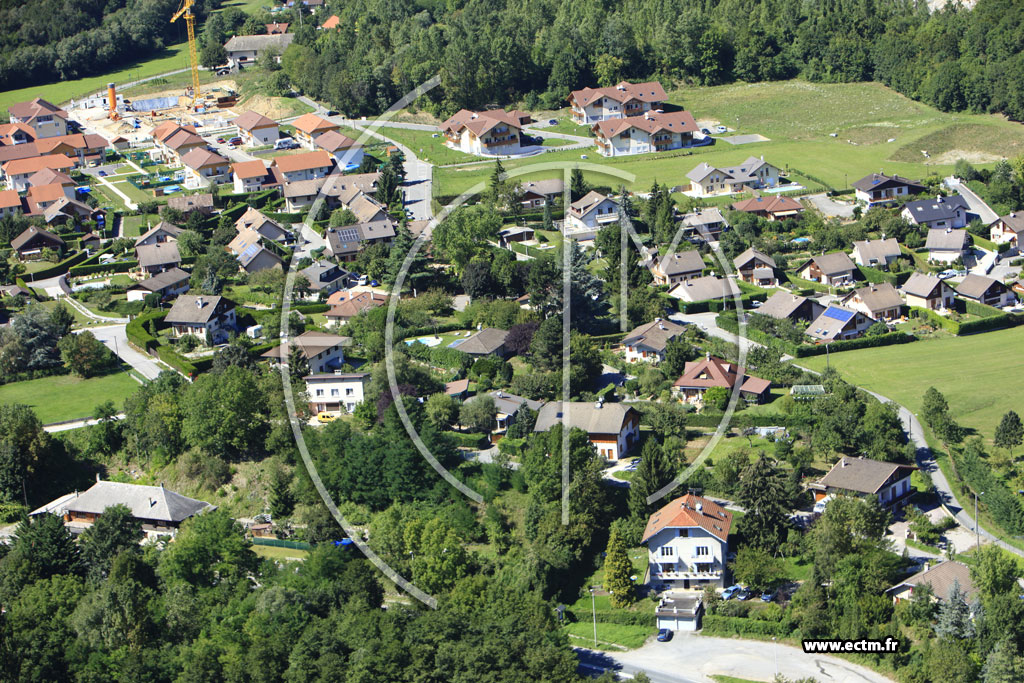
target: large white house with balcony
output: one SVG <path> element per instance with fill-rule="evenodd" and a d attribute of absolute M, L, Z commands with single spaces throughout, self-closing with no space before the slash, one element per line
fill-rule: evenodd
<path fill-rule="evenodd" d="M 475 112 L 463 109 L 441 124 L 441 130 L 448 146 L 466 153 L 483 156 L 513 155 L 521 153 L 521 135 L 523 125 L 533 121 L 528 112 L 518 111 L 490 110 Z"/>
<path fill-rule="evenodd" d="M 598 152 L 605 156 L 618 156 L 634 154 L 666 151 L 690 146 L 693 142 L 695 134 L 699 129 L 691 113 L 687 111 L 666 113 L 660 110 L 645 111 L 642 115 L 600 121 L 592 126 L 591 130 L 595 138 Z"/>
<path fill-rule="evenodd" d="M 606 196 L 596 191 L 592 191 L 571 205 L 567 216 L 565 232 L 594 231 L 605 225 L 619 220 L 618 203 Z"/>
<path fill-rule="evenodd" d="M 591 124 L 604 120 L 641 115 L 647 111 L 660 108 L 667 96 L 662 84 L 656 81 L 640 83 L 632 83 L 623 81 L 614 86 L 599 88 L 585 88 L 572 92 L 569 97 L 573 122 L 579 125 Z"/>
<path fill-rule="evenodd" d="M 672 501 L 650 516 L 641 541 L 647 544 L 649 552 L 649 584 L 658 589 L 687 590 L 702 590 L 708 585 L 724 589 L 729 534 L 733 514 L 713 501 L 692 494 L 688 494 Z"/>
<path fill-rule="evenodd" d="M 369 373 L 349 373 L 336 372 L 330 373 L 314 374 L 304 377 L 310 410 L 316 413 L 324 412 L 335 413 L 352 413 L 357 405 L 364 400 L 365 389 L 370 377 Z"/>

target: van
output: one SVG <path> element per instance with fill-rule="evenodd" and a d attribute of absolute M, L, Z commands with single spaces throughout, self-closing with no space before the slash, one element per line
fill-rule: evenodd
<path fill-rule="evenodd" d="M 274 150 L 281 150 L 292 149 L 297 147 L 297 143 L 293 139 L 289 138 L 280 138 L 274 142 Z"/>

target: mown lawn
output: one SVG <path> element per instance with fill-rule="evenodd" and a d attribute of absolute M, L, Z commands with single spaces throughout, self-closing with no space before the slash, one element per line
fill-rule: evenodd
<path fill-rule="evenodd" d="M 382 126 L 376 132 L 409 148 L 419 158 L 436 165 L 455 164 L 480 160 L 480 157 L 468 154 L 449 148 L 444 144 L 445 138 L 440 133 L 421 130 Z M 493 165 L 493 161 L 486 163 Z M 431 137 L 435 134 L 439 137 Z"/>
<path fill-rule="evenodd" d="M 597 649 L 610 651 L 639 648 L 655 631 L 653 627 L 648 627 L 597 622 Z M 594 648 L 594 626 L 592 621 L 580 621 L 563 627 L 570 638 L 570 644 Z M 622 647 L 608 647 L 609 643 Z"/>
<path fill-rule="evenodd" d="M 91 417 L 96 407 L 107 400 L 112 400 L 120 411 L 125 399 L 141 386 L 125 372 L 117 372 L 106 376 L 82 379 L 68 375 L 50 377 L 13 383 L 0 386 L 0 403 L 21 403 L 32 407 L 41 421 L 46 424 L 68 420 Z"/>
<path fill-rule="evenodd" d="M 736 146 L 720 141 L 715 145 L 686 152 L 679 151 L 605 159 L 592 150 L 583 150 L 589 163 L 612 166 L 635 175 L 637 180 L 626 185 L 632 189 L 647 191 L 655 179 L 670 186 L 683 183 L 685 174 L 701 161 L 714 165 L 735 165 L 749 156 L 762 156 L 782 168 L 811 174 L 838 189 L 877 169 L 917 178 L 936 173 L 947 176 L 959 155 L 980 163 L 1024 152 L 1024 127 L 990 115 L 945 114 L 874 83 L 812 84 L 800 80 L 757 84 L 737 84 L 707 88 L 689 88 L 670 94 L 670 101 L 688 107 L 697 119 L 717 120 L 741 133 L 760 133 L 770 141 Z M 457 195 L 486 177 L 490 169 L 485 165 L 435 170 L 436 195 Z M 503 162 L 508 170 L 553 161 L 581 162 L 579 150 L 549 153 L 540 158 Z M 586 173 L 592 185 L 618 186 L 621 180 L 593 172 Z M 554 175 L 550 171 L 526 176 L 531 179 Z M 573 125 L 562 119 L 554 131 Z M 921 150 L 930 152 L 926 159 Z"/>
<path fill-rule="evenodd" d="M 963 426 L 975 429 L 987 439 L 991 439 L 1002 415 L 1009 411 L 1024 412 L 1024 356 L 1020 353 L 1024 345 L 1024 326 L 963 337 L 948 337 L 902 345 L 858 350 L 831 354 L 830 362 L 848 381 L 879 393 L 917 413 L 921 410 L 922 394 L 932 385 L 945 395 L 952 416 Z M 822 356 L 797 360 L 798 364 L 818 371 L 825 367 L 826 358 Z"/>
<path fill-rule="evenodd" d="M 253 545 L 250 550 L 262 558 L 277 559 L 288 561 L 304 560 L 309 555 L 309 551 L 305 550 L 282 547 L 258 545 Z"/>
<path fill-rule="evenodd" d="M 30 100 L 35 97 L 42 97 L 58 105 L 104 89 L 108 82 L 124 83 L 188 67 L 189 61 L 187 41 L 165 48 L 152 57 L 132 63 L 119 70 L 101 75 L 7 91 L 0 93 L 0 110 L 5 110 L 13 103 Z"/>

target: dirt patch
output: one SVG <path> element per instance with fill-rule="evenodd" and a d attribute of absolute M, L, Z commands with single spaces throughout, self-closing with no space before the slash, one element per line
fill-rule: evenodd
<path fill-rule="evenodd" d="M 946 165 L 950 165 L 955 164 L 958 160 L 963 159 L 972 164 L 980 164 L 993 163 L 1003 159 L 1002 155 L 985 152 L 958 150 L 950 150 L 936 157 L 934 155 L 927 163 Z"/>
<path fill-rule="evenodd" d="M 899 140 L 899 136 L 901 129 L 897 126 L 890 124 L 875 124 L 850 128 L 838 133 L 838 137 L 859 145 L 868 145 L 885 143 L 892 139 Z"/>
<path fill-rule="evenodd" d="M 245 101 L 244 105 L 240 105 L 235 109 L 242 110 L 250 110 L 276 120 L 281 118 L 285 118 L 295 115 L 295 107 L 292 100 L 287 98 L 271 97 L 263 95 L 254 95 Z"/>
<path fill-rule="evenodd" d="M 890 159 L 894 161 L 933 164 L 953 163 L 959 158 L 965 158 L 976 163 L 984 163 L 1015 156 L 1024 152 L 1024 127 L 1015 126 L 1011 127 L 970 123 L 951 125 L 907 143 L 894 152 Z"/>

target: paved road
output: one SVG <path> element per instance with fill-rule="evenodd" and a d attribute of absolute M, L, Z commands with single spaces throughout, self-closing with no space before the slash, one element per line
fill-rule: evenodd
<path fill-rule="evenodd" d="M 957 192 L 963 196 L 967 202 L 971 212 L 976 214 L 980 217 L 981 221 L 987 225 L 1000 218 L 982 199 L 965 185 L 962 180 L 953 176 L 943 179 L 943 184 L 951 190 Z"/>
<path fill-rule="evenodd" d="M 707 335 L 717 337 L 732 343 L 737 343 L 749 352 L 753 348 L 759 348 L 763 345 L 725 330 L 717 326 L 716 319 L 718 314 L 714 312 L 692 314 L 676 313 L 669 316 L 670 320 L 681 323 L 698 325 Z"/>
<path fill-rule="evenodd" d="M 129 344 L 126 334 L 126 325 L 120 324 L 95 328 L 91 328 L 92 333 L 111 350 L 148 380 L 153 380 L 166 368 L 150 356 L 135 349 Z"/>
<path fill-rule="evenodd" d="M 84 419 L 70 422 L 66 422 L 58 424 L 44 425 L 44 431 L 51 433 L 66 431 L 96 424 L 101 420 L 93 419 Z M 124 413 L 118 413 L 113 417 L 118 420 L 122 420 L 126 417 Z"/>
<path fill-rule="evenodd" d="M 832 683 L 891 683 L 891 680 L 867 668 L 831 656 L 805 653 L 800 649 L 771 642 L 710 637 L 678 631 L 670 642 L 663 643 L 652 640 L 642 647 L 628 652 L 598 653 L 578 648 L 577 652 L 582 662 L 591 666 L 601 666 L 632 674 L 642 670 L 656 683 L 713 683 L 712 675 L 732 676 L 741 679 L 770 680 L 776 672 L 790 679 L 811 678 Z"/>
<path fill-rule="evenodd" d="M 77 300 L 70 296 L 62 297 L 63 301 L 80 312 L 80 313 L 89 318 L 96 321 L 117 324 L 128 324 L 129 318 L 101 316 L 94 313 Z"/>
<path fill-rule="evenodd" d="M 924 437 L 923 429 L 917 417 L 905 407 L 876 392 L 859 387 L 882 402 L 891 402 L 896 406 L 905 431 L 916 448 L 915 460 L 920 469 L 929 473 L 933 484 L 940 499 L 963 527 L 977 533 L 987 541 L 996 543 L 1013 554 L 1024 557 L 1024 551 L 1001 540 L 979 526 L 956 497 L 948 481 L 936 461 Z"/>
<path fill-rule="evenodd" d="M 808 195 L 803 198 L 807 200 L 821 213 L 826 217 L 852 218 L 856 204 L 836 201 L 830 198 L 824 193 Z"/>

